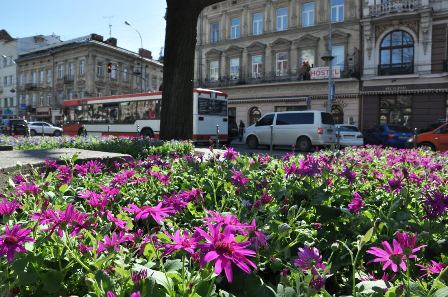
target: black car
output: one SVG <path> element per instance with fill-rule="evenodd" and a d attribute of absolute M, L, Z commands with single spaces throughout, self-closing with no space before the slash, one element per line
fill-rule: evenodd
<path fill-rule="evenodd" d="M 18 135 L 29 136 L 30 133 L 29 126 L 26 120 L 20 119 L 10 119 L 4 121 L 3 132 L 4 134 L 13 136 Z"/>

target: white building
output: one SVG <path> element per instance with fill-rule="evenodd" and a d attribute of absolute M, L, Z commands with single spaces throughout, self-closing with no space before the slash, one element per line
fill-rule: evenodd
<path fill-rule="evenodd" d="M 22 38 L 14 38 L 5 30 L 0 30 L 0 118 L 12 118 L 17 117 L 20 107 L 17 98 L 17 80 L 16 75 L 17 71 L 17 67 L 14 60 L 20 55 L 32 50 L 55 43 L 61 42 L 58 36 L 51 35 L 47 36 L 40 35 Z"/>

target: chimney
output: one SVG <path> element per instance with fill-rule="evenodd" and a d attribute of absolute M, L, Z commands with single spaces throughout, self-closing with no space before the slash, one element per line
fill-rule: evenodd
<path fill-rule="evenodd" d="M 108 38 L 105 42 L 105 43 L 115 47 L 117 47 L 117 39 L 112 37 Z"/>
<path fill-rule="evenodd" d="M 98 41 L 100 42 L 103 42 L 103 36 L 98 34 L 92 33 L 90 37 L 92 41 L 93 40 Z"/>
<path fill-rule="evenodd" d="M 143 57 L 148 59 L 152 59 L 152 52 L 143 48 L 139 48 L 139 50 L 138 54 Z"/>

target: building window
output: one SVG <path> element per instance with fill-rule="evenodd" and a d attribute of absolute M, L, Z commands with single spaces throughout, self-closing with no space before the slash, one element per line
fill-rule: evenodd
<path fill-rule="evenodd" d="M 158 89 L 157 76 L 155 75 L 153 75 L 151 79 L 152 88 L 153 90 L 157 90 Z"/>
<path fill-rule="evenodd" d="M 8 77 L 6 76 L 4 76 L 3 80 L 3 84 L 4 86 L 8 86 Z"/>
<path fill-rule="evenodd" d="M 22 73 L 24 72 L 20 73 L 20 77 L 19 80 L 20 78 L 19 84 L 23 85 L 24 84 L 26 83 L 26 77 L 24 73 Z"/>
<path fill-rule="evenodd" d="M 209 75 L 210 81 L 217 81 L 219 78 L 219 61 L 211 61 L 209 67 Z"/>
<path fill-rule="evenodd" d="M 261 113 L 258 107 L 251 107 L 249 110 L 249 126 L 256 123 L 261 117 Z"/>
<path fill-rule="evenodd" d="M 259 12 L 261 13 L 257 13 L 253 14 L 252 21 L 252 31 L 253 35 L 261 35 L 263 32 L 263 13 Z"/>
<path fill-rule="evenodd" d="M 102 77 L 104 76 L 104 72 L 103 65 L 101 62 L 98 62 L 97 65 L 97 77 Z"/>
<path fill-rule="evenodd" d="M 69 80 L 73 80 L 74 74 L 74 65 L 73 63 L 69 63 L 68 65 L 67 74 L 67 79 Z"/>
<path fill-rule="evenodd" d="M 332 61 L 332 65 L 340 67 L 341 71 L 344 69 L 345 61 L 345 49 L 343 45 L 339 45 L 337 46 L 333 46 L 332 51 L 332 56 L 334 56 L 334 58 Z"/>
<path fill-rule="evenodd" d="M 64 68 L 62 64 L 58 64 L 57 67 L 57 78 L 59 79 L 63 79 L 64 73 Z"/>
<path fill-rule="evenodd" d="M 210 26 L 210 33 L 211 31 L 210 39 L 211 43 L 217 43 L 219 40 L 219 23 L 211 23 Z"/>
<path fill-rule="evenodd" d="M 412 97 L 407 95 L 395 95 L 391 96 L 380 96 L 380 124 L 389 124 L 401 126 L 411 127 L 412 103 Z"/>
<path fill-rule="evenodd" d="M 110 76 L 111 79 L 114 80 L 117 78 L 117 64 L 112 64 L 112 66 Z"/>
<path fill-rule="evenodd" d="M 283 76 L 287 75 L 288 69 L 288 53 L 286 52 L 280 52 L 276 54 L 276 75 L 279 76 Z"/>
<path fill-rule="evenodd" d="M 83 60 L 82 59 L 79 63 L 79 76 L 84 76 L 85 72 L 85 61 Z"/>
<path fill-rule="evenodd" d="M 123 81 L 126 81 L 124 82 L 128 81 L 128 69 L 126 68 L 124 68 L 123 73 Z"/>
<path fill-rule="evenodd" d="M 231 58 L 230 61 L 230 68 L 229 66 L 230 74 L 229 72 L 231 81 L 232 80 L 236 80 L 239 79 L 240 73 L 240 59 L 238 58 Z"/>
<path fill-rule="evenodd" d="M 312 67 L 314 67 L 315 61 L 315 50 L 313 49 L 302 49 L 300 55 L 300 64 L 307 63 Z"/>
<path fill-rule="evenodd" d="M 52 79 L 52 71 L 51 70 L 47 70 L 47 83 L 51 83 Z"/>
<path fill-rule="evenodd" d="M 331 0 L 331 19 L 333 23 L 339 22 L 343 22 L 344 20 L 344 0 Z"/>
<path fill-rule="evenodd" d="M 8 78 L 8 86 L 12 86 L 13 82 L 13 77 L 11 74 Z"/>
<path fill-rule="evenodd" d="M 43 84 L 45 81 L 45 70 L 41 69 L 43 70 L 40 70 L 39 80 L 40 84 Z"/>
<path fill-rule="evenodd" d="M 406 32 L 402 31 L 393 31 L 385 36 L 381 42 L 380 51 L 380 56 L 379 75 L 408 74 L 413 73 L 414 49 L 414 42 L 412 36 Z"/>
<path fill-rule="evenodd" d="M 37 84 L 37 73 L 36 71 L 32 71 L 31 73 L 32 81 L 33 84 Z"/>
<path fill-rule="evenodd" d="M 241 23 L 240 18 L 232 18 L 231 20 L 231 24 L 230 37 L 231 39 L 235 39 L 240 38 L 240 31 Z"/>
<path fill-rule="evenodd" d="M 255 55 L 251 57 L 251 64 L 252 74 L 252 78 L 261 78 L 263 74 L 263 66 L 262 55 Z"/>
<path fill-rule="evenodd" d="M 315 2 L 309 2 L 303 4 L 302 17 L 302 26 L 305 27 L 314 26 L 315 24 Z"/>
<path fill-rule="evenodd" d="M 286 7 L 280 7 L 282 8 L 277 8 L 276 13 L 276 27 L 277 31 L 282 31 L 287 30 L 288 26 L 288 8 Z"/>

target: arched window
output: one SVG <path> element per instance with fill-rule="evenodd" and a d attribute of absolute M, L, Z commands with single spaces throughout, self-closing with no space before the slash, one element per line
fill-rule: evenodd
<path fill-rule="evenodd" d="M 255 123 L 260 119 L 261 115 L 261 113 L 258 107 L 253 107 L 249 109 L 249 125 L 251 125 Z"/>
<path fill-rule="evenodd" d="M 381 42 L 380 49 L 380 56 L 379 75 L 409 74 L 414 72 L 413 66 L 414 58 L 414 41 L 411 35 L 404 31 L 393 31 L 386 35 Z"/>
<path fill-rule="evenodd" d="M 343 124 L 344 122 L 344 113 L 342 108 L 338 105 L 333 105 L 332 108 L 332 113 L 335 124 Z"/>

